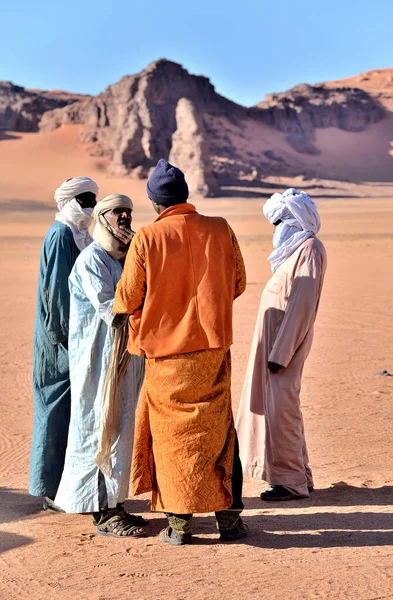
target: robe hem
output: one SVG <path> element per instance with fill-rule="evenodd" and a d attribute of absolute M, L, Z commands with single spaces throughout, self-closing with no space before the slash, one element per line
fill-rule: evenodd
<path fill-rule="evenodd" d="M 264 471 L 263 467 L 256 465 L 245 464 L 243 467 L 243 472 L 245 476 L 248 476 L 257 479 L 266 481 L 265 480 L 264 476 L 263 478 L 264 472 L 262 471 Z"/>
<path fill-rule="evenodd" d="M 227 510 L 232 506 L 232 502 L 227 502 L 220 505 L 215 505 L 214 507 L 210 505 L 205 507 L 198 506 L 192 505 L 178 507 L 172 505 L 171 508 L 165 508 L 156 506 L 151 508 L 151 512 L 166 512 L 176 514 L 201 514 L 212 513 Z"/>

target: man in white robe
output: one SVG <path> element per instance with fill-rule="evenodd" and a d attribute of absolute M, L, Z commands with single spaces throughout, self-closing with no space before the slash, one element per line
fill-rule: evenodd
<path fill-rule="evenodd" d="M 266 203 L 263 210 L 270 223 L 276 227 L 273 239 L 274 250 L 269 257 L 273 274 L 263 292 L 236 424 L 244 474 L 270 482 L 271 489 L 261 494 L 261 499 L 277 501 L 308 497 L 314 486 L 308 459 L 300 401 L 301 378 L 304 364 L 312 345 L 314 324 L 320 299 L 326 266 L 326 253 L 323 244 L 316 236 L 320 228 L 320 220 L 316 206 L 306 193 L 291 188 L 282 194 L 275 193 Z"/>
<path fill-rule="evenodd" d="M 122 274 L 124 260 L 132 235 L 131 226 L 132 202 L 126 195 L 114 194 L 103 199 L 96 205 L 93 214 L 96 224 L 93 233 L 94 241 L 77 259 L 69 280 L 71 299 L 70 309 L 69 348 L 71 391 L 71 416 L 64 470 L 55 501 L 64 511 L 72 513 L 94 513 L 93 521 L 98 527 L 98 533 L 116 536 L 138 536 L 143 534 L 143 518 L 125 513 L 123 505 L 128 493 L 134 430 L 134 415 L 144 374 L 144 358 L 131 356 L 125 351 L 127 340 L 127 322 L 112 312 L 116 286 Z M 115 385 L 111 385 L 109 374 L 114 375 Z M 117 376 L 125 367 L 125 371 L 121 377 Z"/>

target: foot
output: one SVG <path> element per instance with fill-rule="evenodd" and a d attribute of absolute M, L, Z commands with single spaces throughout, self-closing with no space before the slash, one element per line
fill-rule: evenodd
<path fill-rule="evenodd" d="M 249 534 L 249 529 L 248 525 L 244 523 L 239 516 L 239 521 L 237 526 L 233 529 L 224 531 L 220 531 L 220 541 L 229 542 L 236 541 L 245 537 Z"/>
<path fill-rule="evenodd" d="M 124 503 L 117 503 L 116 507 L 119 511 L 123 511 L 124 513 L 127 517 L 130 523 L 137 526 L 143 526 L 148 524 L 149 520 L 139 515 L 135 515 L 128 512 L 125 509 Z"/>
<path fill-rule="evenodd" d="M 142 517 L 142 516 L 129 513 L 122 508 L 119 509 L 117 508 L 112 510 L 117 511 L 117 514 L 122 515 L 128 522 L 128 523 L 137 527 L 142 527 L 150 522 Z M 100 520 L 100 513 L 93 513 L 93 525 L 97 526 Z"/>
<path fill-rule="evenodd" d="M 295 500 L 307 497 L 305 496 L 300 496 L 295 494 L 283 486 L 279 485 L 273 485 L 270 490 L 264 492 L 260 494 L 261 500 L 270 501 L 280 501 Z"/>
<path fill-rule="evenodd" d="M 161 542 L 168 543 L 172 545 L 177 546 L 183 545 L 192 544 L 192 533 L 181 533 L 177 532 L 169 526 L 162 530 L 159 535 L 159 539 Z"/>
<path fill-rule="evenodd" d="M 123 512 L 119 513 L 114 509 L 110 509 L 102 512 L 97 525 L 97 534 L 121 538 L 128 537 L 126 538 L 135 537 L 141 537 L 145 536 L 145 530 L 141 527 L 136 526 L 131 524 L 125 516 Z"/>
<path fill-rule="evenodd" d="M 44 497 L 43 502 L 43 510 L 50 510 L 61 513 L 65 513 L 66 512 L 53 501 L 55 500 L 48 497 Z"/>
<path fill-rule="evenodd" d="M 308 486 L 308 492 L 310 493 L 314 492 L 314 487 L 312 486 Z"/>

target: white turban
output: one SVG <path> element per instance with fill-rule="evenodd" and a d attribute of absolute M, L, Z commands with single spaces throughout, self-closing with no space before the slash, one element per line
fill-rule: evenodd
<path fill-rule="evenodd" d="M 57 204 L 59 210 L 62 210 L 64 206 L 78 195 L 87 192 L 91 192 L 97 195 L 99 190 L 98 186 L 93 180 L 88 177 L 79 176 L 81 177 L 74 177 L 68 180 L 64 181 L 61 185 L 55 192 L 54 198 Z"/>
<path fill-rule="evenodd" d="M 278 221 L 282 221 L 276 228 L 273 238 L 273 245 L 275 249 L 267 259 L 271 262 L 271 267 L 273 272 L 307 239 L 318 232 L 321 226 L 321 222 L 316 205 L 305 191 L 298 192 L 294 187 L 286 190 L 283 194 L 277 193 L 273 194 L 266 202 L 263 208 L 264 215 L 272 225 Z"/>
<path fill-rule="evenodd" d="M 270 199 L 268 199 L 263 208 L 264 215 L 272 225 L 279 220 L 284 221 L 290 219 L 295 219 L 303 231 L 310 231 L 317 234 L 321 225 L 319 214 L 316 205 L 305 191 L 298 192 L 294 187 L 286 190 L 283 194 L 277 193 L 273 194 Z"/>
<path fill-rule="evenodd" d="M 92 241 L 91 237 L 88 230 L 92 219 L 93 208 L 82 208 L 74 197 L 82 193 L 91 192 L 97 195 L 99 189 L 96 183 L 88 177 L 74 177 L 62 183 L 60 187 L 56 190 L 54 197 L 56 201 L 59 211 L 56 215 L 56 220 L 68 226 L 72 231 L 75 243 L 80 251 L 87 247 Z"/>

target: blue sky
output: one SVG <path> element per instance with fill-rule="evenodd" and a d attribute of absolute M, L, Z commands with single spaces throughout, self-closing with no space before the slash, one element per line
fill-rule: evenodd
<path fill-rule="evenodd" d="M 285 90 L 301 82 L 312 83 L 354 75 L 370 69 L 393 67 L 393 0 L 285 0 L 277 1 L 255 0 L 234 2 L 230 0 L 164 1 L 136 1 L 69 0 L 62 2 L 15 0 L 6 6 L 3 0 L 0 10 L 0 79 L 9 80 L 20 85 L 45 89 L 63 89 L 75 92 L 97 94 L 124 75 L 138 72 L 151 62 L 162 57 L 181 63 L 191 72 L 208 76 L 218 92 L 242 104 L 251 105 L 263 99 L 266 93 Z"/>

